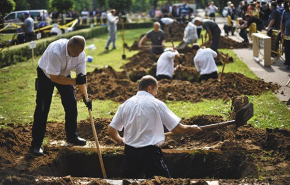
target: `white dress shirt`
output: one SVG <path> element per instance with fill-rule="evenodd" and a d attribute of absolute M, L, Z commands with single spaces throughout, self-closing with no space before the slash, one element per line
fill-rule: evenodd
<path fill-rule="evenodd" d="M 167 25 L 167 24 L 171 24 L 175 21 L 171 18 L 166 17 L 164 18 L 159 19 L 163 22 L 161 23 L 163 23 Z"/>
<path fill-rule="evenodd" d="M 184 34 L 183 41 L 189 43 L 195 43 L 198 39 L 197 31 L 196 27 L 193 23 L 189 22 L 188 23 L 184 31 Z"/>
<path fill-rule="evenodd" d="M 178 52 L 174 51 L 176 52 L 168 51 L 164 51 L 160 56 L 157 62 L 156 72 L 156 76 L 161 75 L 166 75 L 172 78 L 174 74 L 174 59 Z"/>
<path fill-rule="evenodd" d="M 57 75 L 66 76 L 70 75 L 71 70 L 76 70 L 76 75 L 80 74 L 78 73 L 86 74 L 86 67 L 85 54 L 84 50 L 78 57 L 71 57 L 68 55 L 67 46 L 68 40 L 66 39 L 60 39 L 56 41 L 55 41 L 50 44 L 49 45 L 39 60 L 38 64 L 48 78 L 50 78 L 50 75 Z"/>
<path fill-rule="evenodd" d="M 110 126 L 120 131 L 124 128 L 124 134 L 123 139 L 124 143 L 130 146 L 137 148 L 143 147 L 151 145 L 155 145 L 159 146 L 164 142 L 165 138 L 163 124 L 164 124 L 169 131 L 173 130 L 177 126 L 181 119 L 172 112 L 165 104 L 165 103 L 157 99 L 152 95 L 145 91 L 138 91 L 137 94 L 129 99 L 121 105 L 113 118 Z"/>
<path fill-rule="evenodd" d="M 198 72 L 200 72 L 200 75 L 209 74 L 219 71 L 217 67 L 214 59 L 217 55 L 217 53 L 211 49 L 210 48 L 202 49 L 200 48 L 197 52 L 193 60 L 194 60 L 194 64 L 197 71 Z"/>
<path fill-rule="evenodd" d="M 107 15 L 108 23 L 109 23 L 108 28 L 109 32 L 111 30 L 117 30 L 117 24 L 119 20 L 119 19 L 116 18 L 112 13 L 108 13 Z"/>

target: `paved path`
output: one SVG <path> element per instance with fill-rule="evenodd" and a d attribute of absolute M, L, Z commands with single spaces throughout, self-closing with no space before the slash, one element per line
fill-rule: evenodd
<path fill-rule="evenodd" d="M 283 65 L 283 61 L 279 59 L 272 65 L 269 67 L 265 67 L 260 64 L 253 59 L 253 51 L 250 47 L 245 49 L 233 49 L 233 50 L 238 57 L 260 78 L 267 82 L 271 82 L 279 84 L 281 86 L 279 90 L 276 94 L 280 101 L 287 102 L 290 97 L 290 83 L 287 87 L 286 84 L 290 78 L 290 70 L 285 70 Z M 217 16 L 219 17 L 216 17 L 216 21 L 221 29 L 222 29 L 222 35 L 224 35 L 223 27 L 227 22 L 226 18 L 221 17 Z M 242 39 L 237 35 L 235 36 L 228 36 L 231 38 L 238 41 L 242 41 Z M 202 10 L 198 10 L 199 15 L 203 17 L 204 14 Z M 284 55 L 283 58 L 285 58 Z"/>

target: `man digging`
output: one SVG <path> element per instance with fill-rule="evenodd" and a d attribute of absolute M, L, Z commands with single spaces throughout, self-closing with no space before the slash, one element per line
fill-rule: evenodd
<path fill-rule="evenodd" d="M 43 151 L 41 147 L 46 130 L 47 117 L 49 112 L 54 87 L 56 87 L 60 94 L 65 113 L 65 121 L 66 141 L 75 145 L 86 145 L 86 140 L 78 136 L 77 129 L 77 104 L 74 89 L 74 85 L 79 85 L 80 90 L 83 95 L 86 93 L 86 74 L 86 65 L 84 49 L 85 47 L 85 39 L 81 36 L 74 36 L 68 40 L 66 39 L 60 39 L 51 43 L 47 48 L 39 60 L 37 70 L 37 79 L 35 84 L 37 93 L 36 100 L 36 106 L 34 114 L 34 120 L 32 128 L 32 133 L 31 152 L 35 155 L 44 155 Z M 71 78 L 70 74 L 71 70 L 76 70 L 77 78 Z M 89 109 L 92 109 L 92 104 L 90 100 L 88 102 L 84 101 L 86 105 Z"/>
<path fill-rule="evenodd" d="M 137 94 L 129 99 L 119 107 L 108 128 L 108 134 L 117 142 L 125 145 L 123 167 L 122 174 L 123 178 L 138 178 L 141 173 L 145 172 L 145 178 L 151 178 L 156 175 L 170 178 L 171 177 L 167 167 L 163 160 L 162 152 L 159 146 L 164 142 L 165 138 L 163 124 L 170 131 L 175 134 L 189 133 L 194 134 L 202 130 L 196 125 L 184 125 L 180 123 L 181 119 L 174 114 L 165 104 L 165 103 L 155 98 L 157 94 L 158 84 L 157 80 L 153 76 L 148 75 L 141 78 L 138 86 L 138 90 Z M 117 131 L 122 131 L 124 127 L 124 134 L 122 138 Z"/>

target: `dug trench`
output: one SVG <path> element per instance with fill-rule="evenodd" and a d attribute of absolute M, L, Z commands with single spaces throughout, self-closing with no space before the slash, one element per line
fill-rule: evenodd
<path fill-rule="evenodd" d="M 249 121 L 246 125 L 239 127 L 232 125 L 226 127 L 203 131 L 195 135 L 178 135 L 166 136 L 166 140 L 161 147 L 164 152 L 165 161 L 173 178 L 156 177 L 152 179 L 142 180 L 142 174 L 138 180 L 121 179 L 121 173 L 123 154 L 123 148 L 112 140 L 106 132 L 111 119 L 107 118 L 94 118 L 94 123 L 102 150 L 103 159 L 108 178 L 116 181 L 102 179 L 102 172 L 94 144 L 94 137 L 89 119 L 78 121 L 78 131 L 79 135 L 89 141 L 86 147 L 73 147 L 68 145 L 63 141 L 65 137 L 64 122 L 48 122 L 47 127 L 46 138 L 44 143 L 45 155 L 40 157 L 33 156 L 29 151 L 31 139 L 31 124 L 19 124 L 0 122 L 1 126 L 9 127 L 0 129 L 0 184 L 116 184 L 166 184 L 209 184 L 212 180 L 219 184 L 287 184 L 290 179 L 290 131 L 286 129 L 260 129 L 252 127 L 253 121 Z M 279 87 L 275 84 L 267 83 L 262 80 L 255 80 L 238 73 L 225 73 L 221 80 L 208 80 L 207 82 L 197 83 L 197 74 L 192 63 L 191 49 L 187 48 L 179 52 L 185 53 L 184 57 L 177 58 L 174 65 L 183 64 L 182 68 L 177 70 L 173 80 L 160 80 L 157 98 L 163 101 L 182 101 L 199 102 L 205 99 L 221 99 L 234 102 L 235 99 L 247 99 L 246 95 L 257 95 L 269 91 L 276 92 Z M 126 66 L 129 74 L 130 80 L 125 71 L 118 72 L 108 66 L 94 71 L 87 74 L 88 84 L 88 92 L 92 99 L 109 99 L 121 103 L 137 93 L 137 80 L 148 73 L 155 76 L 157 56 L 151 55 L 148 49 L 143 49 L 137 54 L 130 58 Z M 225 113 L 225 117 L 214 115 L 201 115 L 186 119 L 182 117 L 182 123 L 188 125 L 196 124 L 200 126 L 233 119 L 236 111 L 240 108 L 242 103 L 233 104 L 232 111 Z M 78 92 L 77 97 L 82 100 Z M 224 58 L 221 53 L 220 60 Z"/>

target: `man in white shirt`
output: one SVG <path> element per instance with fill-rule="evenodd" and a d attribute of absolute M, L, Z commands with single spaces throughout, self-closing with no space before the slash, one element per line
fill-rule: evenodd
<path fill-rule="evenodd" d="M 209 13 L 210 19 L 214 21 L 215 23 L 215 14 L 218 9 L 214 4 L 213 0 L 210 4 L 209 9 Z"/>
<path fill-rule="evenodd" d="M 85 7 L 81 13 L 82 19 L 82 24 L 87 24 L 87 20 L 89 15 L 89 13 L 86 9 Z"/>
<path fill-rule="evenodd" d="M 116 49 L 116 45 L 117 31 L 117 24 L 119 20 L 119 18 L 117 17 L 115 17 L 116 11 L 117 10 L 113 9 L 110 14 L 109 12 L 107 16 L 108 22 L 108 27 L 109 35 L 106 45 L 105 49 L 108 50 L 109 48 L 110 43 L 112 42 L 113 46 L 113 49 Z"/>
<path fill-rule="evenodd" d="M 218 78 L 218 74 L 217 73 L 218 69 L 215 62 L 214 58 L 217 57 L 217 53 L 211 49 L 210 48 L 202 49 L 200 48 L 199 44 L 195 43 L 192 47 L 193 52 L 195 55 L 194 59 L 193 59 L 196 70 L 200 73 L 200 76 L 198 81 L 200 82 L 203 80 L 207 80 L 211 78 L 213 79 L 217 79 Z"/>
<path fill-rule="evenodd" d="M 173 36 L 172 31 L 172 26 L 173 24 L 176 20 L 173 19 L 167 16 L 169 15 L 165 14 L 163 18 L 160 19 L 160 25 L 162 30 L 164 31 L 165 28 L 168 27 L 170 36 L 172 37 Z"/>
<path fill-rule="evenodd" d="M 174 71 L 180 67 L 178 64 L 175 69 L 174 66 L 174 62 L 175 56 L 178 56 L 179 58 L 179 52 L 174 48 L 168 48 L 164 50 L 164 51 L 160 56 L 157 62 L 156 73 L 157 80 L 166 79 L 172 79 L 173 75 L 174 75 Z"/>
<path fill-rule="evenodd" d="M 198 38 L 196 26 L 192 23 L 187 21 L 184 22 L 186 23 L 184 23 L 186 27 L 185 28 L 184 33 L 183 42 L 178 48 L 178 49 L 182 49 L 186 47 L 188 44 L 192 44 L 191 45 L 196 42 L 197 42 Z"/>
<path fill-rule="evenodd" d="M 167 177 L 171 177 L 162 157 L 162 152 L 159 147 L 164 142 L 165 138 L 163 124 L 170 131 L 175 134 L 188 133 L 194 134 L 202 130 L 196 125 L 184 125 L 179 123 L 181 119 L 174 114 L 166 105 L 165 103 L 155 98 L 157 94 L 158 84 L 157 80 L 153 77 L 148 75 L 141 78 L 138 86 L 138 90 L 137 94 L 129 99 L 120 106 L 108 128 L 108 134 L 116 141 L 121 144 L 125 144 L 123 168 L 122 173 L 123 178 L 140 178 L 139 176 L 143 171 L 145 174 L 145 178 L 150 178 L 156 175 Z M 124 133 L 122 138 L 117 131 L 122 131 L 124 127 Z"/>
<path fill-rule="evenodd" d="M 79 85 L 80 92 L 84 95 L 86 92 L 86 74 L 86 65 L 84 49 L 85 45 L 85 39 L 81 36 L 74 36 L 68 40 L 66 39 L 60 39 L 49 44 L 49 45 L 39 60 L 37 71 L 38 77 L 36 80 L 35 87 L 37 92 L 36 101 L 36 106 L 34 114 L 34 120 L 32 128 L 32 133 L 31 152 L 36 155 L 43 155 L 43 151 L 41 147 L 46 130 L 47 117 L 49 112 L 53 91 L 55 86 L 60 94 L 65 113 L 65 121 L 66 141 L 75 145 L 86 145 L 86 140 L 78 136 L 77 129 L 77 104 L 74 89 L 74 85 Z M 77 78 L 71 78 L 70 73 L 72 69 L 76 71 Z M 85 102 L 86 106 L 90 109 L 92 109 L 92 105 L 91 101 Z"/>

